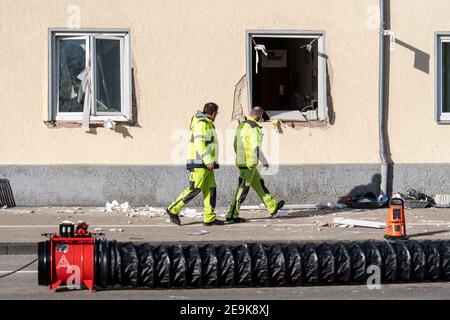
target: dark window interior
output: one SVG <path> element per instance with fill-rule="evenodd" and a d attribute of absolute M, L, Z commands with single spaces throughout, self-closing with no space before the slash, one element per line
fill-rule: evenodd
<path fill-rule="evenodd" d="M 256 73 L 256 50 L 252 50 L 253 57 L 252 74 L 252 104 L 261 106 L 266 110 L 297 110 L 305 112 L 308 110 L 317 109 L 318 85 L 318 41 L 313 39 L 299 38 L 277 38 L 253 37 L 254 42 L 260 45 L 265 45 L 268 55 L 266 58 L 263 53 L 259 51 L 258 73 Z M 306 45 L 311 44 L 312 40 L 312 50 L 308 51 Z M 264 118 L 268 119 L 267 114 Z"/>
<path fill-rule="evenodd" d="M 442 66 L 443 78 L 442 76 L 443 82 L 442 86 L 443 96 L 443 101 L 442 112 L 446 112 L 444 113 L 450 112 L 450 44 L 449 42 L 445 42 L 444 44 L 443 42 L 443 61 Z"/>

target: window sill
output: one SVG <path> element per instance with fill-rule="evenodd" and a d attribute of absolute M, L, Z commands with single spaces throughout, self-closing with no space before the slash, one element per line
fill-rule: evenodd
<path fill-rule="evenodd" d="M 82 126 L 82 122 L 83 121 L 74 119 L 75 120 L 61 120 L 45 121 L 45 124 L 50 128 L 79 128 Z M 132 121 L 124 118 L 125 119 L 119 119 L 119 120 L 111 118 L 108 118 L 104 120 L 100 120 L 96 118 L 91 120 L 89 123 L 89 127 L 96 128 L 103 127 L 105 120 L 110 119 L 118 124 L 130 125 L 134 125 Z"/>
<path fill-rule="evenodd" d="M 438 124 L 450 124 L 450 114 L 446 113 L 442 113 L 439 118 L 438 120 Z"/>
<path fill-rule="evenodd" d="M 92 123 L 96 122 L 100 123 L 101 122 L 103 123 L 104 121 L 111 120 L 115 122 L 129 122 L 130 120 L 126 118 L 126 117 L 122 115 L 118 115 L 112 116 L 105 115 L 103 116 L 91 116 L 90 118 L 90 122 Z M 73 116 L 67 115 L 69 116 L 63 115 L 59 115 L 56 117 L 56 121 L 62 121 L 67 122 L 65 121 L 71 122 L 82 123 L 82 117 L 80 116 Z"/>
<path fill-rule="evenodd" d="M 284 125 L 292 128 L 293 127 L 305 127 L 320 128 L 327 127 L 328 125 L 328 121 L 313 120 L 307 121 L 298 121 L 280 120 L 282 125 Z M 273 121 L 264 121 L 263 124 L 271 125 Z"/>

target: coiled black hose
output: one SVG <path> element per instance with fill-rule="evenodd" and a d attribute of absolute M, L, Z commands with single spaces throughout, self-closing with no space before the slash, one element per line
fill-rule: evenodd
<path fill-rule="evenodd" d="M 379 267 L 382 283 L 437 281 L 450 281 L 450 241 L 408 241 L 394 242 L 380 241 L 325 243 L 268 244 L 260 243 L 242 244 L 234 246 L 228 245 L 166 245 L 154 246 L 147 244 L 119 243 L 115 241 L 97 240 L 96 245 L 96 282 L 98 286 L 105 288 L 112 286 L 158 288 L 190 288 L 268 286 L 332 285 L 364 284 L 372 274 L 368 269 L 371 265 Z"/>

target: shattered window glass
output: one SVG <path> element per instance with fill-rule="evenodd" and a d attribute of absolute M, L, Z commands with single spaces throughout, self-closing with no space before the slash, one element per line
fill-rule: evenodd
<path fill-rule="evenodd" d="M 96 85 L 97 99 L 96 104 L 97 108 L 97 112 L 120 112 L 121 108 L 121 53 L 120 48 L 121 44 L 119 40 L 101 39 L 96 39 L 96 57 L 97 61 L 96 74 Z"/>
<path fill-rule="evenodd" d="M 84 97 L 81 97 L 81 101 L 78 100 L 81 82 L 77 77 L 86 67 L 86 41 L 82 39 L 61 39 L 59 49 L 59 112 L 82 112 L 83 110 Z"/>

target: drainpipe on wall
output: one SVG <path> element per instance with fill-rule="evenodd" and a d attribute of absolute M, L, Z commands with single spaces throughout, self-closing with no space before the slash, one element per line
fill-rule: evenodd
<path fill-rule="evenodd" d="M 385 92 L 384 88 L 385 82 L 385 41 L 384 37 L 385 23 L 385 0 L 380 0 L 380 28 L 379 41 L 380 39 L 379 52 L 379 143 L 380 147 L 381 167 L 381 173 L 380 194 L 387 196 L 388 178 L 388 165 L 389 165 L 387 157 L 385 135 L 386 128 L 385 123 Z"/>

